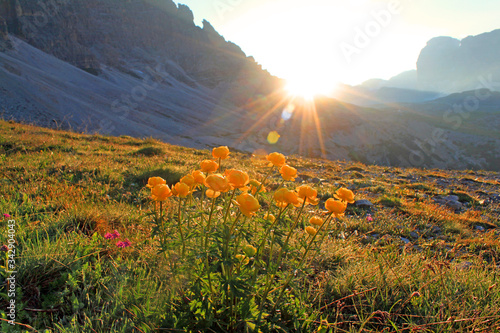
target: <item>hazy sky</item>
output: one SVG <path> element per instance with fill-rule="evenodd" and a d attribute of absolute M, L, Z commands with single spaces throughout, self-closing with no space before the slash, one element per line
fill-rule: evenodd
<path fill-rule="evenodd" d="M 194 12 L 196 24 L 200 25 L 203 19 L 208 20 L 225 39 L 239 45 L 246 54 L 253 57 L 273 74 L 295 82 L 315 82 L 318 88 L 329 86 L 336 82 L 356 84 L 370 78 L 389 78 L 403 71 L 416 68 L 415 64 L 420 51 L 430 38 L 443 35 L 461 38 L 486 32 L 499 28 L 500 0 L 494 0 L 299 0 L 184 0 L 176 2 L 188 5 Z"/>

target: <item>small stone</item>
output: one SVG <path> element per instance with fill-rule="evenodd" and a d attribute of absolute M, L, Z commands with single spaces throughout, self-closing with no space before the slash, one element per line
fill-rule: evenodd
<path fill-rule="evenodd" d="M 406 238 L 402 237 L 399 238 L 406 244 L 410 243 L 410 240 Z"/>
<path fill-rule="evenodd" d="M 419 238 L 419 234 L 413 231 L 410 233 L 410 236 L 415 239 L 418 239 Z"/>
<path fill-rule="evenodd" d="M 474 228 L 476 230 L 481 231 L 479 232 L 484 232 L 485 230 L 485 228 L 484 227 L 479 225 L 475 225 Z"/>
<path fill-rule="evenodd" d="M 355 201 L 355 205 L 358 206 L 366 206 L 370 207 L 373 206 L 373 203 L 369 202 L 371 201 L 366 200 L 362 199 L 364 200 L 359 200 Z"/>

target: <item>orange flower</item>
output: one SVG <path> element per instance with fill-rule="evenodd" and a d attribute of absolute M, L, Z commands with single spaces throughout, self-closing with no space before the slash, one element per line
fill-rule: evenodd
<path fill-rule="evenodd" d="M 173 194 L 170 189 L 166 184 L 159 184 L 157 185 L 151 189 L 151 198 L 156 201 L 164 201 L 169 197 L 173 195 Z"/>
<path fill-rule="evenodd" d="M 220 174 L 212 174 L 207 177 L 205 181 L 205 185 L 211 189 L 216 192 L 225 192 L 230 191 L 231 187 L 227 179 L 227 178 Z"/>
<path fill-rule="evenodd" d="M 284 155 L 280 153 L 275 152 L 270 154 L 265 158 L 270 162 L 270 165 L 268 166 L 275 166 L 280 167 L 284 165 L 286 161 L 286 159 Z"/>
<path fill-rule="evenodd" d="M 249 186 L 251 194 L 254 195 L 258 192 L 266 192 L 265 188 L 264 187 L 260 182 L 254 179 L 251 179 L 249 182 Z"/>
<path fill-rule="evenodd" d="M 180 179 L 180 183 L 184 183 L 185 184 L 190 188 L 194 187 L 195 183 L 195 179 L 193 175 L 189 174 Z"/>
<path fill-rule="evenodd" d="M 249 217 L 253 215 L 255 215 L 255 213 L 260 207 L 260 205 L 257 199 L 250 194 L 248 193 L 242 193 L 236 198 L 236 202 L 238 203 L 240 210 L 245 216 Z"/>
<path fill-rule="evenodd" d="M 249 177 L 247 173 L 239 170 L 231 169 L 230 170 L 226 170 L 225 174 L 228 181 L 233 188 L 244 188 L 249 182 Z"/>
<path fill-rule="evenodd" d="M 172 190 L 173 190 L 174 194 L 175 195 L 181 197 L 186 197 L 190 192 L 190 188 L 187 184 L 182 182 L 177 182 L 179 183 L 176 183 Z"/>
<path fill-rule="evenodd" d="M 343 202 L 331 198 L 327 200 L 325 204 L 325 208 L 331 213 L 335 214 L 336 217 L 340 217 L 343 216 L 347 206 L 347 204 Z"/>
<path fill-rule="evenodd" d="M 285 188 L 281 188 L 274 193 L 274 198 L 277 203 L 278 207 L 283 208 L 287 206 L 289 205 L 287 204 L 292 204 L 295 206 L 301 205 L 298 197 L 296 193 Z"/>
<path fill-rule="evenodd" d="M 266 213 L 264 217 L 264 219 L 265 219 L 271 222 L 274 222 L 276 219 L 274 215 L 269 213 Z"/>
<path fill-rule="evenodd" d="M 207 189 L 205 193 L 205 195 L 209 198 L 214 199 L 220 196 L 221 192 L 218 192 L 211 189 Z"/>
<path fill-rule="evenodd" d="M 354 194 L 352 191 L 345 188 L 341 188 L 337 190 L 334 196 L 336 198 L 349 203 L 354 203 Z"/>
<path fill-rule="evenodd" d="M 317 191 L 311 187 L 307 185 L 302 185 L 297 188 L 298 196 L 301 200 L 305 200 L 307 204 L 316 205 L 319 203 L 319 199 L 317 197 Z"/>
<path fill-rule="evenodd" d="M 307 226 L 305 229 L 305 230 L 309 235 L 314 236 L 317 232 L 317 231 L 314 227 L 310 226 Z"/>
<path fill-rule="evenodd" d="M 297 176 L 297 170 L 294 168 L 286 164 L 281 167 L 280 172 L 284 180 L 291 181 L 295 181 L 295 179 Z"/>
<path fill-rule="evenodd" d="M 206 177 L 205 176 L 201 170 L 196 170 L 191 173 L 194 179 L 197 184 L 204 184 L 205 182 Z"/>
<path fill-rule="evenodd" d="M 220 146 L 222 147 L 214 148 L 213 148 L 212 152 L 212 156 L 215 158 L 226 159 L 229 155 L 230 154 L 229 150 L 227 146 Z"/>
<path fill-rule="evenodd" d="M 166 182 L 163 178 L 159 177 L 150 177 L 148 180 L 148 184 L 146 186 L 149 188 L 153 188 L 157 185 L 162 184 L 166 184 Z"/>
<path fill-rule="evenodd" d="M 318 217 L 314 216 L 310 218 L 309 223 L 313 224 L 314 225 L 320 226 L 324 223 L 323 219 L 322 219 Z"/>
<path fill-rule="evenodd" d="M 203 160 L 200 164 L 201 171 L 206 173 L 210 173 L 215 172 L 218 168 L 219 166 L 215 161 L 211 160 Z"/>

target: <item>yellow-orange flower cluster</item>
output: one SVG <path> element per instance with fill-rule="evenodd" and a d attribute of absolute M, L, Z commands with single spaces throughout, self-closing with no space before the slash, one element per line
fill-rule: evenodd
<path fill-rule="evenodd" d="M 230 152 L 227 146 L 219 146 L 221 147 L 213 148 L 212 152 L 212 156 L 215 158 L 220 159 L 225 159 L 229 156 Z"/>
<path fill-rule="evenodd" d="M 317 205 L 319 202 L 319 198 L 317 198 L 317 190 L 316 190 L 311 187 L 307 185 L 302 185 L 297 188 L 297 190 L 298 196 L 301 201 L 305 201 L 305 204 Z"/>
<path fill-rule="evenodd" d="M 336 200 L 332 198 L 329 198 L 325 203 L 325 207 L 329 212 L 333 214 L 337 217 L 341 217 L 343 216 L 347 206 L 347 204 L 341 201 Z"/>
<path fill-rule="evenodd" d="M 209 188 L 206 192 L 206 195 L 211 198 L 215 198 L 219 196 L 221 192 L 226 192 L 230 190 L 231 190 L 231 185 L 229 183 L 227 178 L 220 174 L 212 174 L 205 178 L 205 185 Z"/>
<path fill-rule="evenodd" d="M 249 177 L 247 173 L 242 171 L 233 169 L 228 169 L 230 170 L 226 170 L 225 174 L 228 181 L 232 188 L 243 189 L 247 189 L 246 186 L 249 182 Z"/>
<path fill-rule="evenodd" d="M 248 217 L 255 215 L 256 211 L 260 210 L 260 205 L 257 199 L 250 194 L 248 193 L 243 193 L 237 197 L 236 200 L 242 214 Z"/>
<path fill-rule="evenodd" d="M 181 178 L 179 182 L 170 188 L 162 177 L 152 177 L 148 179 L 147 187 L 151 189 L 151 198 L 155 201 L 166 201 L 170 196 L 186 197 L 195 191 L 199 186 L 206 187 L 205 193 L 207 197 L 214 199 L 218 197 L 223 193 L 234 190 L 242 191 L 234 200 L 243 215 L 251 218 L 261 207 L 255 196 L 258 192 L 266 192 L 265 187 L 258 180 L 250 178 L 247 172 L 235 169 L 228 169 L 223 174 L 215 172 L 219 169 L 219 164 L 211 158 L 201 161 L 199 170 L 195 170 Z M 276 205 L 283 209 L 291 205 L 298 207 L 302 205 L 317 205 L 319 201 L 317 190 L 308 185 L 302 185 L 293 190 L 282 188 L 276 190 L 273 195 Z M 333 198 L 328 199 L 325 203 L 326 210 L 337 217 L 344 216 L 348 203 L 354 203 L 354 192 L 345 188 L 340 188 L 335 193 Z M 297 170 L 286 163 L 286 157 L 282 154 L 275 152 L 265 157 L 270 166 L 278 167 L 282 178 L 287 181 L 294 181 L 297 176 Z M 325 221 L 316 215 L 309 219 L 310 225 L 305 228 L 305 232 L 311 235 L 315 235 L 318 227 L 322 227 Z M 212 149 L 212 158 L 222 160 L 227 158 L 230 154 L 228 147 L 223 146 Z M 263 218 L 274 223 L 276 218 L 268 211 Z M 248 257 L 253 256 L 245 250 Z"/>
<path fill-rule="evenodd" d="M 190 192 L 190 188 L 186 183 L 182 182 L 177 182 L 172 189 L 173 194 L 176 196 L 181 197 L 186 197 Z"/>
<path fill-rule="evenodd" d="M 203 160 L 200 164 L 200 168 L 202 172 L 207 173 L 212 173 L 216 171 L 219 167 L 218 163 L 212 160 Z"/>
<path fill-rule="evenodd" d="M 196 170 L 191 173 L 194 179 L 196 184 L 201 184 L 202 186 L 205 182 L 206 177 L 205 177 L 204 173 L 200 170 Z"/>
<path fill-rule="evenodd" d="M 164 184 L 160 184 L 158 185 L 157 185 L 151 189 L 151 196 L 152 200 L 157 201 L 163 201 L 167 200 L 167 198 L 171 197 L 173 194 L 168 185 Z"/>
<path fill-rule="evenodd" d="M 146 186 L 149 188 L 153 188 L 157 185 L 164 184 L 166 184 L 166 182 L 163 178 L 159 177 L 150 177 L 148 180 L 148 184 Z"/>
<path fill-rule="evenodd" d="M 305 230 L 309 235 L 314 236 L 317 232 L 317 231 L 314 227 L 310 226 L 307 226 L 305 229 Z"/>
<path fill-rule="evenodd" d="M 339 188 L 334 195 L 335 199 L 336 198 L 340 200 L 336 200 L 332 198 L 328 199 L 325 204 L 325 208 L 331 213 L 338 217 L 343 217 L 348 203 L 355 203 L 354 197 L 354 193 L 352 191 L 345 188 Z"/>
<path fill-rule="evenodd" d="M 291 181 L 295 181 L 295 179 L 297 176 L 297 170 L 294 168 L 286 164 L 280 168 L 280 173 L 282 176 L 284 180 Z"/>
<path fill-rule="evenodd" d="M 270 154 L 265 158 L 270 162 L 269 166 L 274 166 L 281 167 L 286 164 L 286 159 L 284 155 L 280 153 L 275 152 Z"/>
<path fill-rule="evenodd" d="M 314 216 L 310 218 L 309 223 L 310 223 L 314 225 L 320 226 L 324 223 L 323 219 L 316 216 Z"/>
<path fill-rule="evenodd" d="M 282 208 L 286 207 L 290 204 L 294 205 L 295 206 L 299 206 L 301 203 L 296 192 L 292 191 L 289 190 L 285 188 L 281 188 L 274 193 L 274 198 L 278 206 L 278 207 Z"/>
<path fill-rule="evenodd" d="M 354 203 L 354 194 L 352 191 L 345 188 L 341 188 L 337 190 L 334 196 L 335 198 L 339 199 L 348 203 Z"/>

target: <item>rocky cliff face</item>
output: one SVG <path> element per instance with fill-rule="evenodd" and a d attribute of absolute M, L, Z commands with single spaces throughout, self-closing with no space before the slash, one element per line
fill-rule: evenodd
<path fill-rule="evenodd" d="M 498 56 L 500 53 L 500 30 L 496 30 L 491 32 L 475 36 L 470 36 L 462 40 L 455 39 L 450 37 L 438 37 L 430 40 L 422 51 L 417 62 L 418 78 L 421 89 L 450 93 L 459 92 L 476 89 L 479 87 L 491 89 L 495 87 L 487 87 L 481 86 L 483 81 L 491 75 L 493 81 L 500 81 L 500 59 Z"/>
<path fill-rule="evenodd" d="M 21 38 L 41 50 L 91 73 L 99 75 L 103 66 L 113 67 L 129 72 L 142 72 L 146 67 L 167 59 L 177 64 L 196 82 L 212 89 L 231 87 L 244 80 L 247 86 L 247 92 L 267 93 L 266 89 L 276 84 L 277 80 L 261 69 L 253 59 L 247 57 L 238 46 L 223 39 L 208 22 L 204 22 L 203 29 L 194 25 L 192 11 L 185 5 L 176 5 L 172 0 L 45 0 L 36 2 L 31 0 L 0 0 L 0 16 L 4 18 L 9 32 Z M 242 102 L 245 98 L 236 94 L 230 94 L 236 102 Z"/>
<path fill-rule="evenodd" d="M 1 16 L 0 18 L 0 52 L 4 51 L 11 48 L 12 46 L 9 38 L 8 35 L 7 25 L 5 20 Z"/>

